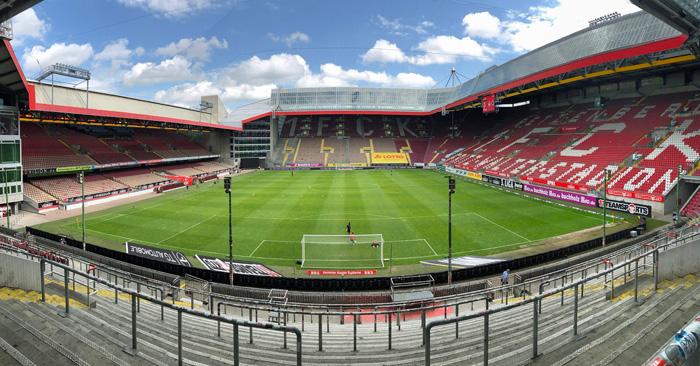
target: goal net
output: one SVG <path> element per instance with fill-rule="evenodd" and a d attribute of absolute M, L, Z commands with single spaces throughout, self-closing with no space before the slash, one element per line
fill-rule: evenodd
<path fill-rule="evenodd" d="M 362 235 L 304 235 L 301 241 L 301 268 L 352 269 L 356 269 L 379 268 L 384 267 L 384 242 L 382 234 L 366 234 Z"/>

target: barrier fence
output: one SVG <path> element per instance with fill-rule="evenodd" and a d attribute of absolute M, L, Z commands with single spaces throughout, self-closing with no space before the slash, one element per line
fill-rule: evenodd
<path fill-rule="evenodd" d="M 352 315 L 353 309 L 358 310 L 391 308 L 396 310 L 407 309 L 418 311 L 423 307 L 434 308 L 439 307 L 444 309 L 451 308 L 455 311 L 457 307 L 474 299 L 482 299 L 488 297 L 507 305 L 509 294 L 524 297 L 536 293 L 541 294 L 548 289 L 559 287 L 600 272 L 605 267 L 604 260 L 608 263 L 618 263 L 654 249 L 659 246 L 680 245 L 698 236 L 698 229 L 694 227 L 681 229 L 670 238 L 667 234 L 653 240 L 644 241 L 632 247 L 628 247 L 572 267 L 568 270 L 557 271 L 545 276 L 539 276 L 503 286 L 492 286 L 485 281 L 475 290 L 460 294 L 433 297 L 430 301 L 378 302 L 363 302 L 336 304 L 312 304 L 289 301 L 284 307 L 290 311 L 298 312 L 303 309 L 307 315 L 314 316 L 319 312 L 325 314 L 329 312 L 339 312 Z M 95 275 L 117 285 L 121 282 L 121 287 L 135 289 L 139 293 L 146 291 L 152 296 L 164 299 L 170 296 L 173 304 L 176 298 L 184 297 L 183 290 L 178 286 L 133 275 L 98 265 L 94 270 Z M 277 309 L 266 299 L 247 298 L 245 291 L 241 297 L 213 292 L 203 292 L 196 289 L 186 289 L 189 294 L 190 308 L 194 310 L 195 304 L 194 298 L 209 299 L 203 302 L 213 314 L 217 302 L 240 305 L 241 309 L 256 308 L 261 311 L 268 311 Z M 69 257 L 69 266 L 85 272 L 92 264 L 78 258 Z M 356 299 L 372 298 L 373 293 L 354 293 Z M 648 260 L 644 260 L 641 268 L 646 268 Z M 52 261 L 46 261 L 53 267 Z"/>
<path fill-rule="evenodd" d="M 646 245 L 650 250 L 631 257 L 616 265 L 608 266 L 607 261 L 604 270 L 585 276 L 578 280 L 572 281 L 568 284 L 564 282 L 566 277 L 563 278 L 561 286 L 547 291 L 542 290 L 547 282 L 543 283 L 538 294 L 514 304 L 508 304 L 495 308 L 489 308 L 470 314 L 451 318 L 432 321 L 424 328 L 425 354 L 425 365 L 429 366 L 431 362 L 431 332 L 433 328 L 475 319 L 483 318 L 484 329 L 483 346 L 483 364 L 488 366 L 489 360 L 488 348 L 489 338 L 489 317 L 495 314 L 518 308 L 532 304 L 533 308 L 532 341 L 532 359 L 536 358 L 538 354 L 538 328 L 539 324 L 538 317 L 541 312 L 543 299 L 560 294 L 562 299 L 561 305 L 564 306 L 563 297 L 565 291 L 570 290 L 574 291 L 572 331 L 574 335 L 578 335 L 578 315 L 579 297 L 583 297 L 583 289 L 586 284 L 602 277 L 605 284 L 610 283 L 610 299 L 614 299 L 614 282 L 617 272 L 617 278 L 624 277 L 625 281 L 630 274 L 634 284 L 634 299 L 635 303 L 639 301 L 639 291 L 638 284 L 640 261 L 642 268 L 651 268 L 653 275 L 653 288 L 655 293 L 658 289 L 659 275 L 658 265 L 659 261 L 659 253 L 676 246 L 685 244 L 690 240 L 697 239 L 698 234 L 695 232 L 688 237 L 661 244 L 657 242 L 652 246 Z M 647 264 L 649 255 L 651 264 Z M 606 279 L 610 276 L 610 282 Z"/>
<path fill-rule="evenodd" d="M 323 350 L 323 323 L 330 333 L 330 324 L 346 324 L 353 327 L 353 349 L 358 351 L 357 326 L 362 323 L 361 317 L 372 316 L 374 332 L 378 332 L 382 321 L 386 322 L 387 349 L 392 349 L 395 327 L 401 332 L 401 324 L 409 313 L 420 314 L 422 334 L 422 343 L 426 345 L 426 359 L 430 358 L 430 331 L 435 327 L 454 323 L 455 338 L 459 337 L 459 324 L 470 319 L 483 318 L 486 334 L 484 339 L 485 363 L 488 364 L 488 329 L 489 315 L 533 304 L 533 348 L 537 348 L 537 317 L 541 310 L 542 299 L 553 296 L 561 296 L 563 305 L 564 291 L 574 290 L 573 331 L 577 332 L 578 299 L 584 296 L 584 284 L 599 280 L 610 289 L 611 297 L 615 297 L 614 279 L 622 279 L 634 282 L 635 301 L 638 297 L 637 280 L 640 272 L 653 272 L 655 287 L 658 282 L 658 252 L 698 239 L 698 228 L 689 227 L 661 236 L 572 267 L 568 270 L 555 272 L 549 275 L 524 279 L 514 275 L 515 283 L 504 286 L 490 287 L 464 294 L 436 297 L 429 301 L 370 304 L 366 303 L 336 305 L 322 304 L 287 303 L 281 306 L 264 301 L 195 290 L 191 288 L 189 296 L 190 308 L 174 305 L 175 301 L 184 299 L 181 289 L 168 283 L 153 281 L 102 266 L 96 266 L 79 258 L 68 257 L 68 264 L 60 264 L 17 249 L 1 246 L 4 250 L 40 260 L 43 273 L 62 278 L 66 292 L 77 283 L 85 286 L 88 303 L 99 285 L 113 289 L 116 303 L 120 292 L 131 295 L 132 317 L 132 331 L 141 300 L 149 301 L 161 307 L 161 320 L 165 309 L 177 311 L 179 321 L 183 312 L 216 321 L 220 332 L 221 323 L 248 327 L 251 344 L 254 328 L 277 330 L 283 333 L 283 347 L 287 348 L 287 333 L 295 333 L 299 345 L 301 334 L 313 321 L 318 328 L 318 351 Z M 275 312 L 280 314 L 278 323 L 260 322 L 259 313 L 268 314 Z M 436 310 L 441 311 L 443 319 L 428 322 L 428 314 Z M 507 304 L 510 295 L 522 297 L 522 301 L 516 304 Z M 242 320 L 228 317 L 231 310 L 240 312 Z M 195 304 L 194 295 L 207 300 Z M 181 323 L 178 327 L 178 343 L 181 343 Z M 70 314 L 69 304 L 66 299 L 65 313 Z M 491 304 L 498 301 L 503 305 L 495 308 Z M 297 327 L 288 326 L 290 322 L 296 323 Z M 200 306 L 209 312 L 195 309 Z M 239 352 L 236 344 L 234 352 Z"/>

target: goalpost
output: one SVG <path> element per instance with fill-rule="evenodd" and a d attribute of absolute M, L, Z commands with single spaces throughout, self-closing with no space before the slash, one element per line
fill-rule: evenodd
<path fill-rule="evenodd" d="M 304 234 L 301 243 L 301 268 L 353 269 L 384 268 L 384 242 L 382 234 L 344 235 L 308 235 Z"/>

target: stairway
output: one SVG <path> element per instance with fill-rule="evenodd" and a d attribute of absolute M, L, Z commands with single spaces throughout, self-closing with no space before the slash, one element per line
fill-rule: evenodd
<path fill-rule="evenodd" d="M 585 297 L 579 299 L 578 327 L 579 335 L 574 337 L 572 332 L 573 296 L 569 290 L 565 295 L 563 305 L 559 296 L 543 299 L 538 331 L 540 356 L 532 360 L 532 331 L 533 307 L 527 305 L 493 314 L 489 320 L 489 361 L 490 365 L 536 364 L 547 365 L 556 363 L 576 365 L 591 364 L 590 360 L 620 364 L 639 364 L 666 341 L 679 326 L 700 308 L 700 280 L 692 276 L 661 284 L 659 293 L 651 296 L 648 275 L 646 281 L 639 284 L 647 298 L 637 305 L 629 291 L 619 294 L 614 301 L 606 300 L 605 287 L 599 282 L 586 287 Z M 48 304 L 10 300 L 0 301 L 0 330 L 0 349 L 4 349 L 2 340 L 38 365 L 88 364 L 93 365 L 113 364 L 162 365 L 177 363 L 177 320 L 175 311 L 166 309 L 164 321 L 160 321 L 160 307 L 143 300 L 137 318 L 138 353 L 134 357 L 121 351 L 131 345 L 131 306 L 122 295 L 117 305 L 111 292 L 101 292 L 95 309 L 72 308 L 69 318 L 59 316 L 61 309 Z M 290 317 L 288 324 L 303 330 L 303 357 L 305 365 L 390 365 L 423 364 L 424 356 L 420 318 L 392 323 L 392 349 L 388 350 L 388 322 L 380 317 L 376 330 L 372 321 L 357 325 L 357 351 L 353 351 L 353 323 L 347 320 L 342 325 L 339 316 L 324 317 L 322 323 L 322 352 L 318 351 L 318 317 Z M 216 322 L 184 314 L 183 319 L 183 356 L 187 365 L 233 365 L 232 326 L 222 325 L 219 338 Z M 483 360 L 483 320 L 479 318 L 459 323 L 459 339 L 455 338 L 455 325 L 434 327 L 431 338 L 432 365 L 482 364 Z M 280 331 L 254 329 L 251 345 L 249 328 L 239 327 L 240 359 L 242 364 L 288 365 L 295 364 L 295 339 L 288 335 L 288 349 L 282 348 L 284 340 Z M 229 316 L 242 320 L 265 321 L 269 314 L 229 310 Z M 10 352 L 0 352 L 0 364 L 12 364 L 17 362 L 4 363 Z M 465 305 L 461 310 L 462 315 L 470 311 Z M 511 303 L 521 299 L 511 298 Z"/>

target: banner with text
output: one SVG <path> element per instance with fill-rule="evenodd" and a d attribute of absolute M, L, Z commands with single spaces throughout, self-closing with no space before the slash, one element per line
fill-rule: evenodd
<path fill-rule="evenodd" d="M 408 161 L 404 153 L 392 152 L 373 152 L 371 158 L 372 164 L 408 164 Z"/>
<path fill-rule="evenodd" d="M 505 261 L 502 259 L 484 257 L 464 256 L 461 257 L 456 257 L 452 258 L 452 265 L 459 268 L 469 268 L 481 266 Z M 440 259 L 436 260 L 431 260 L 420 262 L 429 265 L 448 266 L 448 259 Z"/>
<path fill-rule="evenodd" d="M 570 192 L 544 187 L 535 186 L 528 184 L 523 184 L 523 191 L 529 193 L 547 197 L 552 199 L 574 203 L 592 207 L 596 206 L 597 197 L 593 196 Z"/>
<path fill-rule="evenodd" d="M 619 201 L 607 199 L 605 202 L 605 208 L 616 211 L 625 212 L 635 215 L 639 215 L 644 216 L 651 217 L 652 213 L 652 207 L 648 205 L 629 203 L 623 201 Z M 604 204 L 604 200 L 601 198 L 597 199 L 598 207 L 603 208 Z"/>
<path fill-rule="evenodd" d="M 273 277 L 281 277 L 280 274 L 261 264 L 253 263 L 247 263 L 233 262 L 232 265 L 234 274 L 238 274 Z M 213 257 L 196 255 L 195 257 L 209 270 L 220 272 L 230 272 L 229 261 Z"/>
<path fill-rule="evenodd" d="M 456 168 L 447 166 L 449 167 L 445 167 L 446 172 L 460 176 L 466 177 L 472 179 L 481 181 L 482 179 L 482 174 L 480 173 L 470 171 Z"/>
<path fill-rule="evenodd" d="M 377 271 L 373 269 L 365 269 L 361 270 L 307 270 L 306 274 L 310 276 L 369 276 L 376 275 Z"/>
<path fill-rule="evenodd" d="M 628 198 L 634 198 L 642 200 L 657 202 L 664 202 L 664 196 L 662 195 L 653 194 L 641 192 L 636 192 L 628 191 L 618 188 L 608 188 L 607 193 L 610 195 L 623 197 Z"/>
<path fill-rule="evenodd" d="M 512 180 L 498 177 L 494 177 L 486 175 L 482 175 L 482 181 L 485 182 L 504 187 L 517 190 L 523 190 L 523 184 Z"/>
<path fill-rule="evenodd" d="M 192 267 L 191 263 L 183 253 L 165 249 L 149 247 L 127 242 L 125 243 L 126 251 L 128 254 L 140 257 L 182 266 Z"/>

